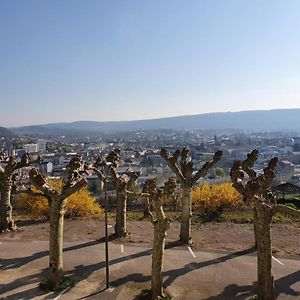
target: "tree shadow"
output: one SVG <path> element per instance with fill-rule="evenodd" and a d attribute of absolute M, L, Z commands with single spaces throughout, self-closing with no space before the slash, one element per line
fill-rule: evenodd
<path fill-rule="evenodd" d="M 29 284 L 30 283 L 38 283 L 45 279 L 47 275 L 48 268 L 44 268 L 41 273 L 31 275 L 19 278 L 9 283 L 0 286 L 0 294 L 20 288 Z M 92 265 L 85 266 L 81 265 L 75 266 L 73 270 L 65 272 L 65 276 L 71 276 L 77 282 L 87 278 L 94 272 L 106 267 L 105 261 L 103 261 Z M 0 264 L 4 263 L 2 264 L 2 270 L 13 269 L 18 268 L 24 265 L 42 257 L 48 255 L 49 251 L 41 251 L 27 257 L 21 258 L 20 259 L 16 258 L 5 260 L 0 260 Z M 39 289 L 37 284 L 36 287 L 10 295 L 3 299 L 32 299 L 36 296 L 45 294 L 45 292 Z M 151 255 L 152 251 L 150 249 L 135 254 L 110 260 L 110 265 L 116 264 L 131 259 L 133 259 L 144 256 Z M 65 248 L 64 247 L 64 252 L 75 250 L 91 246 L 105 242 L 105 238 L 101 238 L 101 239 Z M 108 237 L 110 241 L 116 238 L 112 235 Z M 51 293 L 50 298 L 53 299 L 53 293 Z"/>
<path fill-rule="evenodd" d="M 18 299 L 34 299 L 34 297 L 44 295 L 45 293 L 46 292 L 40 289 L 38 284 L 46 277 L 47 273 L 47 268 L 43 268 L 40 272 L 36 274 L 32 274 L 27 276 L 18 278 L 11 282 L 6 284 L 1 284 L 0 291 L 0 295 L 2 295 L 7 292 L 17 289 L 30 284 L 35 284 L 35 286 L 31 288 L 24 291 L 17 292 L 11 295 L 5 297 L 0 299 L 20 300 Z"/>
<path fill-rule="evenodd" d="M 249 285 L 240 286 L 236 284 L 231 284 L 225 287 L 223 291 L 223 292 L 218 295 L 209 297 L 205 300 L 244 300 L 256 294 L 257 285 L 258 284 L 254 283 Z"/>
<path fill-rule="evenodd" d="M 194 262 L 187 264 L 180 268 L 169 270 L 164 273 L 164 287 L 167 288 L 178 278 L 192 271 L 227 261 L 228 260 L 255 252 L 255 247 L 245 250 L 232 253 L 206 261 L 198 263 Z M 206 300 L 231 299 L 235 300 L 245 299 L 255 294 L 256 288 L 256 282 L 250 285 L 239 286 L 235 284 L 231 284 L 224 288 L 223 292 L 218 295 L 209 298 Z M 281 278 L 275 281 L 276 291 L 276 296 L 283 294 L 295 296 L 300 296 L 300 292 L 294 290 L 291 286 L 300 281 L 300 270 Z M 105 261 L 89 265 L 77 265 L 71 270 L 66 272 L 66 276 L 72 276 L 77 282 L 86 279 L 94 272 L 105 268 Z M 0 293 L 18 288 L 31 282 L 38 282 L 45 278 L 47 269 L 43 269 L 42 273 L 37 274 L 18 279 L 2 287 L 1 285 Z M 117 278 L 109 283 L 114 287 L 119 287 L 129 282 L 142 283 L 151 281 L 151 276 L 140 273 L 133 273 L 121 278 Z M 5 261 L 6 265 L 6 269 L 17 268 L 38 258 L 48 255 L 48 251 L 42 251 L 28 257 L 23 258 L 21 262 L 15 261 L 19 259 L 12 259 L 9 262 Z M 133 254 L 113 259 L 109 261 L 110 266 L 126 261 L 142 257 L 151 255 L 153 250 L 149 249 Z M 64 252 L 75 250 L 95 245 L 104 242 L 104 238 L 65 248 Z M 37 292 L 35 288 L 15 294 L 6 299 L 21 299 L 19 298 L 32 299 L 28 296 L 35 292 L 39 295 L 44 293 L 38 290 Z M 168 244 L 167 249 L 178 247 L 178 241 Z M 99 294 L 106 290 L 105 289 L 93 294 L 94 295 Z M 110 240 L 114 239 L 114 235 L 110 235 Z M 90 297 L 92 295 L 88 295 L 81 299 Z"/>
<path fill-rule="evenodd" d="M 291 286 L 296 283 L 299 282 L 300 282 L 300 271 L 297 271 L 295 272 L 280 278 L 276 280 L 275 281 L 276 297 L 281 293 L 283 294 L 295 296 L 300 296 L 300 291 L 298 291 L 294 290 Z"/>
<path fill-rule="evenodd" d="M 255 248 L 252 248 L 240 251 L 207 261 L 199 263 L 193 263 L 187 264 L 181 268 L 177 269 L 169 270 L 164 273 L 164 278 L 168 278 L 164 282 L 164 287 L 166 288 L 172 284 L 177 278 L 186 274 L 194 270 L 202 268 L 219 263 L 221 263 L 239 256 L 246 255 L 255 251 Z M 82 280 L 90 276 L 94 272 L 100 269 L 105 267 L 105 262 L 95 264 L 86 266 L 80 265 L 76 266 L 72 271 L 68 272 L 68 275 L 70 275 L 78 281 Z M 147 282 L 151 280 L 151 275 L 144 275 L 141 273 L 133 273 L 125 276 L 126 277 L 119 278 L 110 282 L 111 286 L 116 287 L 116 288 L 130 282 L 141 283 Z M 144 256 L 151 255 L 152 250 L 150 249 L 131 255 L 114 259 L 110 261 L 110 265 L 112 265 L 132 259 L 139 258 Z M 169 249 L 178 246 L 178 242 L 177 241 L 173 243 L 169 243 L 168 247 Z M 104 289 L 93 295 L 102 293 L 106 289 Z M 91 297 L 91 295 L 87 295 L 86 298 Z"/>
<path fill-rule="evenodd" d="M 237 257 L 249 254 L 256 251 L 254 247 L 248 249 L 228 254 L 224 256 L 215 258 L 210 260 L 198 263 L 194 262 L 185 265 L 183 268 L 170 270 L 164 273 L 164 277 L 165 276 L 169 277 L 165 280 L 164 285 L 166 287 L 170 286 L 177 278 L 186 274 L 192 271 L 193 270 L 195 270 L 203 268 L 220 263 L 222 263 L 228 260 L 233 259 Z"/>
<path fill-rule="evenodd" d="M 251 296 L 257 294 L 257 282 L 252 283 L 254 284 L 241 286 L 235 284 L 231 284 L 225 287 L 223 291 L 219 294 L 215 296 L 209 297 L 207 300 L 236 300 L 242 300 L 246 299 Z M 275 289 L 275 300 L 280 295 L 286 295 L 298 297 L 300 296 L 300 291 L 294 290 L 291 286 L 296 283 L 300 281 L 300 271 L 296 271 L 296 272 L 289 274 L 278 279 L 274 281 Z"/>
<path fill-rule="evenodd" d="M 18 231 L 18 229 L 22 230 L 22 227 L 24 227 L 32 225 L 42 224 L 49 223 L 49 220 L 45 219 L 41 220 L 18 220 L 16 221 L 17 229 Z"/>
<path fill-rule="evenodd" d="M 33 261 L 49 255 L 49 251 L 47 250 L 48 251 L 43 251 L 37 252 L 29 256 L 18 258 L 0 259 L 0 265 L 3 271 L 4 270 L 11 269 L 15 269 L 25 265 Z M 106 242 L 104 236 L 103 238 L 79 244 L 64 248 L 62 252 L 66 252 L 80 249 L 92 246 Z M 108 238 L 109 241 L 113 241 L 116 237 L 114 235 L 110 235 Z"/>

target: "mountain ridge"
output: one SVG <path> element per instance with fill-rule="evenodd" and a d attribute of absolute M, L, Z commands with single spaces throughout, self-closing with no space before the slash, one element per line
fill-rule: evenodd
<path fill-rule="evenodd" d="M 210 129 L 216 130 L 223 129 L 254 130 L 259 131 L 295 131 L 300 130 L 300 108 L 295 109 L 286 109 L 258 110 L 234 112 L 220 112 L 178 116 L 143 120 L 113 121 L 82 121 L 51 123 L 47 124 L 26 126 L 10 128 L 13 132 L 20 134 L 51 134 L 55 133 L 61 135 L 65 133 L 96 132 L 104 132 L 111 131 L 115 132 L 122 131 L 148 130 L 165 129 L 186 130 L 201 129 L 205 130 Z"/>
<path fill-rule="evenodd" d="M 15 136 L 15 134 L 11 131 L 5 127 L 0 127 L 0 138 L 11 138 Z"/>

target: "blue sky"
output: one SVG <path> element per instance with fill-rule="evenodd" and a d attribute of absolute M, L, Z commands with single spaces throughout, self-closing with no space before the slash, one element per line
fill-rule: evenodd
<path fill-rule="evenodd" d="M 0 5 L 0 91 L 1 115 L 0 126 L 12 126 L 81 120 L 129 120 L 211 112 L 300 107 L 300 1 L 210 0 L 181 1 L 173 0 L 95 0 L 66 0 L 62 1 L 48 0 L 1 0 Z"/>

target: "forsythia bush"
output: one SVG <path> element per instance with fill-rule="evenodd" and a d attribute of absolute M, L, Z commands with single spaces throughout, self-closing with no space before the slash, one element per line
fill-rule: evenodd
<path fill-rule="evenodd" d="M 97 203 L 95 198 L 88 192 L 87 188 L 85 188 L 72 195 L 67 199 L 65 217 L 81 217 L 101 214 L 103 211 L 99 204 Z M 16 208 L 27 211 L 35 218 L 49 217 L 48 202 L 46 198 L 38 196 L 34 197 L 27 194 L 21 194 L 18 199 L 16 204 Z M 55 180 L 57 181 L 52 180 L 51 183 L 55 188 L 60 188 L 62 184 L 61 181 Z"/>
<path fill-rule="evenodd" d="M 208 183 L 204 183 L 204 184 L 195 188 L 192 193 L 192 201 L 193 211 L 201 215 L 211 218 L 217 217 L 222 214 L 225 207 L 235 207 L 243 205 L 242 196 L 232 187 L 231 183 L 226 183 L 209 185 Z"/>

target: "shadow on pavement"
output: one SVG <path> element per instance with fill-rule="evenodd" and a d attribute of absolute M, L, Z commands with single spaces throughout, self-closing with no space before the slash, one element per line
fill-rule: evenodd
<path fill-rule="evenodd" d="M 166 281 L 165 279 L 164 286 L 166 287 L 170 286 L 175 279 L 188 273 L 193 270 L 208 267 L 208 266 L 218 264 L 237 257 L 249 254 L 257 250 L 253 247 L 248 249 L 236 252 L 220 257 L 210 260 L 198 263 L 194 262 L 189 264 L 186 264 L 183 268 L 179 269 L 175 269 L 165 272 L 164 275 L 168 277 Z"/>
<path fill-rule="evenodd" d="M 168 278 L 164 282 L 164 287 L 166 288 L 171 285 L 173 281 L 177 278 L 186 274 L 194 270 L 202 268 L 219 263 L 221 263 L 239 256 L 246 255 L 255 251 L 255 248 L 252 248 L 244 250 L 229 254 L 222 257 L 199 263 L 192 263 L 188 264 L 181 268 L 171 270 L 164 272 L 164 278 Z M 130 282 L 140 283 L 150 281 L 151 277 L 150 275 L 144 275 L 141 273 L 133 273 L 121 278 L 115 280 L 110 282 L 111 285 L 116 288 Z M 79 274 L 82 275 L 77 279 L 80 280 L 86 278 L 92 273 L 100 268 L 105 268 L 105 262 L 100 262 L 102 263 L 86 266 L 77 266 L 71 271 L 69 275 L 75 276 Z M 110 261 L 110 265 L 116 264 L 130 259 L 138 258 L 144 256 L 151 255 L 151 250 L 147 250 L 135 254 L 123 257 L 118 258 Z M 169 249 L 181 245 L 177 242 L 167 244 Z M 87 298 L 97 294 L 96 292 L 91 295 L 84 296 Z M 99 294 L 106 290 L 102 290 L 98 292 Z M 151 271 L 149 269 L 149 274 Z"/>
<path fill-rule="evenodd" d="M 180 268 L 169 270 L 164 273 L 164 287 L 167 288 L 179 277 L 184 275 L 192 271 L 227 261 L 228 260 L 254 252 L 256 248 L 251 248 L 206 261 L 197 263 L 195 262 L 187 264 Z M 209 298 L 206 300 L 231 299 L 245 299 L 250 296 L 255 294 L 256 286 L 256 282 L 251 285 L 239 286 L 235 284 L 231 284 L 224 288 L 223 292 L 218 295 Z M 300 296 L 300 292 L 294 290 L 291 286 L 300 281 L 300 271 L 298 271 L 276 280 L 275 285 L 277 290 L 276 295 L 283 294 L 295 296 Z M 71 275 L 76 281 L 80 281 L 86 279 L 94 272 L 105 268 L 105 261 L 90 265 L 76 265 L 73 270 L 66 272 L 66 275 Z M 47 269 L 43 269 L 42 273 L 32 275 L 17 279 L 14 281 L 1 287 L 0 292 L 5 292 L 19 288 L 30 283 L 37 283 L 46 277 L 46 273 Z M 132 282 L 139 283 L 151 281 L 151 276 L 140 273 L 134 273 L 110 282 L 112 286 L 117 288 L 127 283 Z M 42 251 L 31 256 L 19 259 L 4 260 L 6 269 L 17 268 L 38 258 L 48 255 L 48 251 Z M 150 256 L 152 251 L 149 249 L 134 254 L 110 260 L 110 265 L 117 264 L 129 260 L 146 256 Z M 37 287 L 25 291 L 14 294 L 4 299 L 31 299 L 30 296 L 44 294 Z M 65 252 L 95 245 L 104 242 L 104 238 L 99 240 L 93 241 L 65 248 Z M 105 289 L 79 299 L 84 299 L 98 294 L 99 295 L 106 290 Z M 168 245 L 169 249 L 178 246 L 177 241 Z M 110 235 L 110 240 L 114 239 L 114 235 Z"/>
<path fill-rule="evenodd" d="M 45 291 L 41 290 L 38 285 L 46 276 L 47 272 L 46 268 L 37 274 L 34 274 L 19 278 L 7 284 L 1 284 L 0 291 L 0 295 L 3 295 L 3 293 L 11 291 L 27 285 L 30 284 L 36 284 L 36 286 L 32 288 L 28 289 L 24 291 L 17 292 L 14 294 L 8 296 L 0 299 L 14 300 L 25 299 L 32 299 L 36 296 L 39 296 L 45 294 Z"/>
<path fill-rule="evenodd" d="M 256 282 L 251 285 L 238 286 L 237 284 L 232 284 L 225 287 L 222 293 L 218 295 L 209 298 L 206 300 L 223 300 L 228 299 L 239 300 L 243 300 L 247 298 L 256 294 L 257 284 Z M 300 270 L 275 280 L 275 299 L 281 294 L 282 295 L 296 296 L 294 297 L 300 296 L 300 292 L 294 290 L 291 286 L 296 283 L 300 281 Z"/>
<path fill-rule="evenodd" d="M 46 251 L 42 251 L 38 252 L 26 257 L 17 258 L 1 259 L 0 260 L 0 265 L 3 271 L 4 270 L 11 269 L 15 269 L 25 265 L 35 260 L 49 255 L 49 251 L 48 250 Z M 105 242 L 105 238 L 101 238 L 101 239 L 90 241 L 80 244 L 64 248 L 62 252 L 66 252 L 84 248 L 92 246 L 103 243 Z M 115 235 L 110 235 L 109 237 L 109 241 L 111 241 L 115 239 Z"/>

